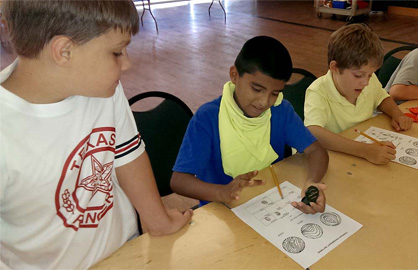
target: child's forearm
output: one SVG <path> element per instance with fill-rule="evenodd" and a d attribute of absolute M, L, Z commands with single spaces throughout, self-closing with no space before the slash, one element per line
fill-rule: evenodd
<path fill-rule="evenodd" d="M 326 149 L 344 153 L 358 157 L 365 158 L 366 154 L 365 145 L 366 144 L 349 139 L 348 139 L 338 134 L 336 134 L 326 129 L 319 126 L 309 126 L 308 128 L 321 144 Z"/>
<path fill-rule="evenodd" d="M 168 234 L 173 232 L 178 229 L 173 226 L 173 221 L 167 213 L 161 200 L 154 178 L 151 166 L 146 152 L 145 152 L 135 160 L 123 166 L 116 168 L 116 174 L 120 185 L 140 215 L 141 217 L 141 222 L 144 226 L 151 234 L 156 235 Z"/>
<path fill-rule="evenodd" d="M 326 172 L 328 167 L 329 157 L 327 152 L 323 146 L 317 141 L 305 149 L 304 153 L 308 155 L 309 160 L 308 171 L 307 182 L 317 183 L 321 181 L 324 176 Z"/>
<path fill-rule="evenodd" d="M 200 200 L 209 201 L 221 201 L 220 191 L 223 185 L 218 185 L 205 182 L 197 178 L 192 174 L 177 172 L 173 172 L 171 180 L 171 186 L 172 190 L 178 194 L 188 197 Z"/>
<path fill-rule="evenodd" d="M 389 93 L 394 100 L 407 100 L 418 99 L 418 86 L 416 85 L 410 85 L 396 84 L 398 85 L 393 85 L 390 89 Z"/>
<path fill-rule="evenodd" d="M 392 118 L 394 118 L 398 117 L 403 114 L 394 101 L 391 97 L 386 97 L 377 108 L 379 110 L 386 114 Z"/>

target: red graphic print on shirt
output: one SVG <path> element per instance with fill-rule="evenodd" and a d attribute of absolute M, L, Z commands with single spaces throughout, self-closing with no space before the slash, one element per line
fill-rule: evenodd
<path fill-rule="evenodd" d="M 99 222 L 104 216 L 113 206 L 113 185 L 112 180 L 113 164 L 115 152 L 115 128 L 111 127 L 104 127 L 95 129 L 78 144 L 68 157 L 64 166 L 56 191 L 55 202 L 57 214 L 63 221 L 65 226 L 77 230 L 80 228 L 92 228 L 97 227 Z"/>

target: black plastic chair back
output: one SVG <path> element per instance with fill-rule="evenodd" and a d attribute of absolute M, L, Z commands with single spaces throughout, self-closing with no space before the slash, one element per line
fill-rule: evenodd
<path fill-rule="evenodd" d="M 304 119 L 304 106 L 306 90 L 311 83 L 317 79 L 315 75 L 308 71 L 303 69 L 297 68 L 293 68 L 292 73 L 300 74 L 304 76 L 299 80 L 291 84 L 286 84 L 283 91 L 284 99 L 288 100 L 292 105 L 295 111 L 303 121 Z M 292 155 L 292 151 L 290 146 L 285 145 L 284 154 L 284 158 Z"/>
<path fill-rule="evenodd" d="M 147 151 L 155 177 L 160 196 L 164 196 L 173 193 L 170 187 L 170 183 L 173 167 L 186 130 L 193 113 L 187 105 L 177 97 L 164 92 L 153 91 L 139 94 L 128 100 L 130 105 L 145 98 L 156 97 L 164 99 L 159 105 L 152 109 L 147 111 L 133 111 L 138 130 L 145 143 Z"/>
<path fill-rule="evenodd" d="M 400 59 L 394 56 L 393 55 L 401 51 L 411 51 L 417 48 L 418 48 L 417 46 L 403 46 L 396 48 L 388 52 L 384 57 L 383 63 L 381 67 L 377 72 L 376 70 L 376 74 L 383 87 L 385 87 L 393 73 L 395 71 L 402 59 Z"/>
<path fill-rule="evenodd" d="M 299 80 L 291 84 L 286 84 L 283 91 L 284 99 L 288 100 L 292 105 L 295 111 L 303 121 L 304 119 L 304 106 L 306 90 L 311 83 L 318 78 L 310 72 L 306 70 L 298 68 L 294 68 L 292 71 L 292 74 L 300 74 L 304 76 Z"/>

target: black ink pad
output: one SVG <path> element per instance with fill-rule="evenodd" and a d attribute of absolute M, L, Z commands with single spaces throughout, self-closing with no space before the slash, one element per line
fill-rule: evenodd
<path fill-rule="evenodd" d="M 316 202 L 317 199 L 319 195 L 319 191 L 317 187 L 313 186 L 311 186 L 306 190 L 305 195 L 305 196 L 302 200 L 302 202 L 306 204 L 306 205 L 310 205 L 310 202 Z"/>

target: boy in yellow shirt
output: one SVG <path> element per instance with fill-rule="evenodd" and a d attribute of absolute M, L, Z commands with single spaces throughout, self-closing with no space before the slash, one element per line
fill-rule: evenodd
<path fill-rule="evenodd" d="M 375 164 L 386 164 L 395 158 L 396 151 L 394 145 L 390 142 L 386 142 L 382 145 L 376 143 L 366 144 L 345 138 L 336 134 L 372 117 L 374 109 L 378 109 L 392 118 L 391 124 L 396 131 L 407 130 L 412 127 L 412 119 L 405 117 L 393 100 L 385 91 L 374 73 L 382 64 L 384 54 L 383 47 L 379 38 L 368 26 L 360 24 L 353 24 L 342 27 L 331 35 L 328 45 L 328 56 L 329 70 L 327 74 L 319 78 L 308 87 L 306 94 L 304 113 L 305 117 L 305 124 L 308 128 L 326 149 L 361 157 Z"/>

